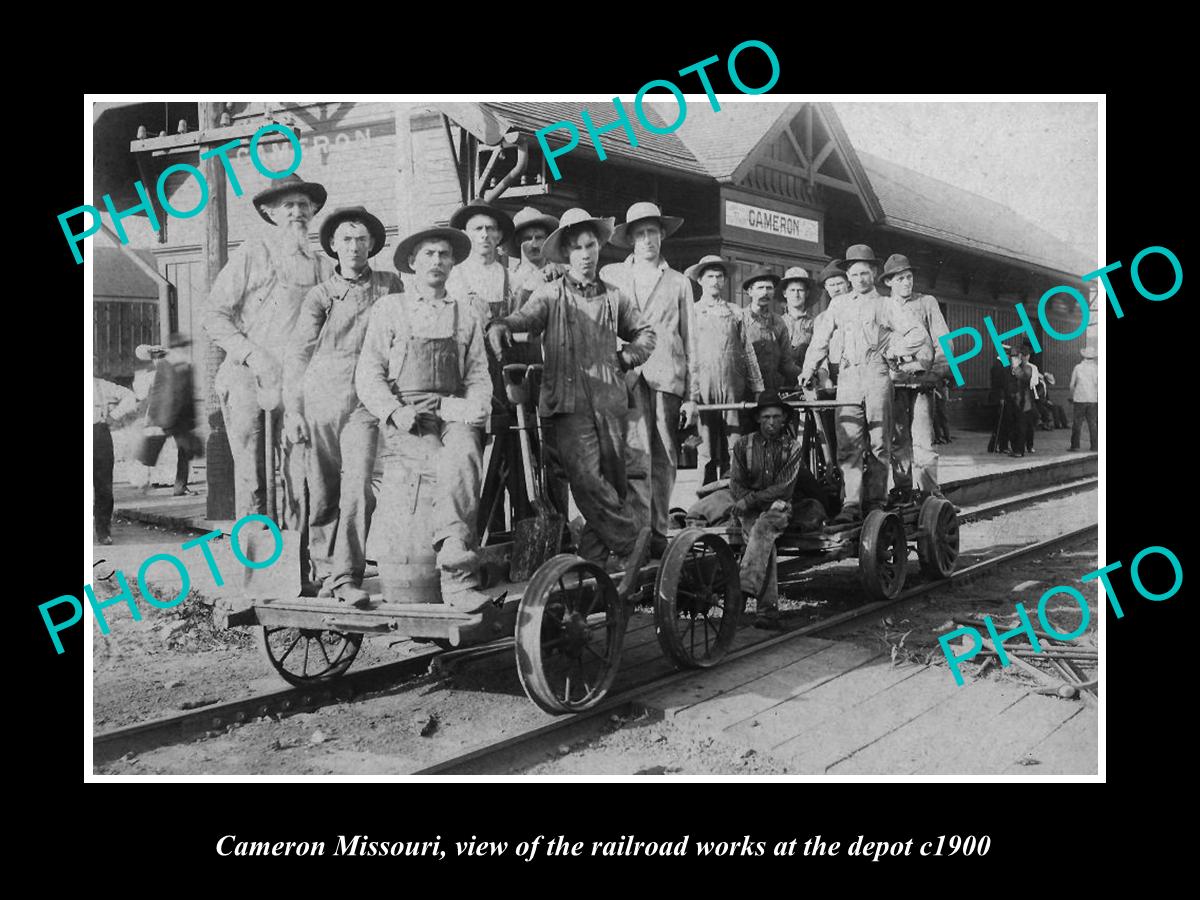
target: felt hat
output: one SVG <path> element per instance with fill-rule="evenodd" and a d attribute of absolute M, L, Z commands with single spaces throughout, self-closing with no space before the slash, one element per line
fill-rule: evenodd
<path fill-rule="evenodd" d="M 640 201 L 635 203 L 627 210 L 625 222 L 615 228 L 611 241 L 614 245 L 626 249 L 633 248 L 632 240 L 629 234 L 630 229 L 639 222 L 653 219 L 658 221 L 663 231 L 663 238 L 668 237 L 680 228 L 684 220 L 680 217 L 663 215 L 660 208 L 654 203 L 646 201 Z"/>
<path fill-rule="evenodd" d="M 611 239 L 615 227 L 613 217 L 593 217 L 583 208 L 571 208 L 563 214 L 558 228 L 550 234 L 543 246 L 543 255 L 548 261 L 568 264 L 569 260 L 563 252 L 562 243 L 571 229 L 586 224 L 593 226 L 597 232 L 602 246 Z"/>
<path fill-rule="evenodd" d="M 804 267 L 789 267 L 778 285 L 782 290 L 790 281 L 804 281 L 807 287 L 812 285 L 812 279 L 808 272 Z"/>
<path fill-rule="evenodd" d="M 525 227 L 539 226 L 545 229 L 548 234 L 558 228 L 559 223 L 558 219 L 551 215 L 543 213 L 530 206 L 526 206 L 513 217 L 513 233 L 512 246 L 509 248 L 514 256 L 518 255 L 520 250 L 520 243 L 519 239 L 520 233 Z"/>
<path fill-rule="evenodd" d="M 790 419 L 795 411 L 781 399 L 777 390 L 764 390 L 757 395 L 756 400 L 756 405 L 754 411 L 756 415 L 765 409 L 773 407 L 780 408 L 784 411 L 786 419 Z"/>
<path fill-rule="evenodd" d="M 904 271 L 912 271 L 914 268 L 910 263 L 907 257 L 902 254 L 894 253 L 888 257 L 881 274 L 881 278 L 886 284 L 889 277 L 899 274 Z"/>
<path fill-rule="evenodd" d="M 822 270 L 817 277 L 817 281 L 823 285 L 829 279 L 833 277 L 846 277 L 842 260 L 834 259 L 829 262 Z"/>
<path fill-rule="evenodd" d="M 1098 357 L 1098 352 L 1094 347 L 1086 346 L 1080 350 L 1081 356 L 1085 359 L 1094 359 Z"/>
<path fill-rule="evenodd" d="M 325 204 L 327 197 L 327 192 L 324 186 L 315 182 L 306 182 L 294 173 L 276 181 L 253 197 L 253 203 L 262 218 L 270 224 L 275 224 L 263 207 L 271 204 L 276 198 L 291 192 L 298 192 L 306 194 L 314 204 L 314 215 L 316 215 Z"/>
<path fill-rule="evenodd" d="M 467 224 L 474 215 L 486 215 L 491 217 L 496 221 L 501 233 L 499 244 L 504 245 L 512 238 L 514 231 L 514 223 L 508 213 L 496 206 L 484 200 L 476 199 L 456 210 L 449 220 L 450 227 L 465 232 Z"/>
<path fill-rule="evenodd" d="M 361 206 L 339 208 L 329 215 L 322 224 L 319 233 L 320 244 L 330 257 L 337 258 L 332 248 L 332 238 L 337 227 L 345 221 L 356 220 L 362 223 L 367 229 L 373 241 L 373 246 L 367 257 L 372 257 L 382 250 L 386 240 L 384 225 L 379 219 Z"/>
<path fill-rule="evenodd" d="M 876 257 L 873 250 L 867 245 L 863 244 L 853 245 L 846 251 L 846 256 L 843 262 L 843 268 L 849 269 L 850 265 L 856 262 L 865 262 L 877 265 L 881 265 L 881 261 Z"/>
<path fill-rule="evenodd" d="M 166 352 L 165 348 L 160 345 L 141 344 L 136 347 L 134 351 L 135 358 L 142 361 L 149 361 L 158 356 L 162 356 Z"/>
<path fill-rule="evenodd" d="M 755 269 L 742 281 L 742 290 L 748 290 L 749 286 L 755 281 L 763 279 L 768 279 L 772 281 L 774 286 L 778 287 L 780 280 L 779 276 L 768 266 L 760 266 Z"/>
<path fill-rule="evenodd" d="M 790 522 L 804 532 L 818 530 L 825 524 L 826 510 L 819 500 L 809 497 L 794 502 Z"/>
<path fill-rule="evenodd" d="M 695 264 L 687 268 L 684 273 L 688 277 L 693 280 L 698 281 L 703 272 L 710 268 L 720 268 L 725 274 L 727 279 L 730 276 L 731 270 L 730 264 L 720 256 L 711 254 L 703 257 Z"/>
<path fill-rule="evenodd" d="M 455 228 L 445 227 L 432 227 L 417 232 L 403 239 L 396 248 L 393 259 L 397 271 L 411 274 L 415 272 L 408 263 L 408 258 L 424 241 L 436 239 L 448 241 L 451 246 L 455 264 L 461 263 L 470 254 L 471 242 L 465 233 Z"/>

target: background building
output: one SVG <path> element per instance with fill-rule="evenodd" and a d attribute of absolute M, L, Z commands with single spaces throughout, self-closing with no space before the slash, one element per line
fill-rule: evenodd
<path fill-rule="evenodd" d="M 758 265 L 818 269 L 853 243 L 868 242 L 880 256 L 902 252 L 917 266 L 917 290 L 937 296 L 951 329 L 972 325 L 984 333 L 984 316 L 991 316 L 1002 332 L 1019 324 L 1012 304 L 1022 302 L 1032 311 L 1045 290 L 1061 283 L 1083 288 L 1078 277 L 1098 264 L 1000 203 L 854 148 L 831 103 L 727 103 L 716 113 L 707 104 L 691 103 L 683 127 L 668 136 L 638 130 L 636 148 L 622 129 L 600 138 L 607 158 L 601 161 L 587 138 L 581 114 L 586 109 L 599 127 L 615 120 L 612 103 L 508 102 L 421 105 L 354 102 L 315 104 L 98 104 L 95 126 L 95 199 L 109 192 L 118 211 L 136 205 L 135 180 L 151 188 L 164 168 L 180 161 L 199 166 L 198 149 L 242 137 L 233 166 L 243 194 L 227 188 L 224 223 L 216 220 L 215 204 L 193 218 L 178 219 L 156 209 L 161 228 L 156 234 L 143 214 L 123 221 L 132 241 L 170 287 L 166 292 L 141 281 L 138 296 L 114 297 L 110 286 L 129 260 L 97 251 L 94 277 L 97 323 L 111 315 L 112 303 L 158 300 L 170 329 L 191 337 L 197 372 L 211 376 L 220 357 L 205 341 L 201 326 L 209 279 L 227 251 L 266 227 L 249 199 L 268 183 L 248 158 L 248 137 L 271 120 L 293 127 L 304 149 L 299 175 L 325 184 L 330 196 L 323 215 L 341 206 L 362 204 L 383 219 L 390 248 L 400 234 L 431 222 L 443 223 L 464 200 L 484 194 L 513 212 L 528 203 L 556 215 L 575 205 L 620 220 L 634 200 L 655 200 L 668 214 L 684 216 L 686 224 L 665 244 L 665 256 L 680 271 L 703 254 L 717 253 L 736 263 L 730 299 L 744 305 L 739 275 Z M 958 427 L 988 427 L 992 421 L 985 408 L 991 352 L 987 349 L 963 366 L 965 384 L 950 410 Z M 557 158 L 562 180 L 551 179 L 533 132 L 567 120 L 583 135 L 576 148 Z M 1065 402 L 1068 377 L 1086 337 L 1070 342 L 1042 341 L 1044 351 L 1034 361 L 1057 377 L 1056 402 Z M 186 173 L 175 172 L 167 181 L 168 200 L 175 209 L 191 209 L 200 202 L 200 185 Z M 97 351 L 118 365 L 129 339 L 97 324 Z M 262 145 L 264 165 L 283 170 L 293 160 L 291 146 L 278 135 Z M 1080 318 L 1076 305 L 1056 298 L 1047 316 L 1060 332 L 1074 331 Z M 551 147 L 561 146 L 570 136 L 561 128 L 548 136 Z M 393 269 L 388 248 L 373 261 L 380 269 Z M 645 115 L 660 128 L 668 125 L 649 103 Z M 208 399 L 207 377 L 195 380 L 202 403 Z M 602 261 L 620 259 L 621 252 L 610 246 Z M 812 301 L 822 310 L 828 299 L 820 295 Z M 320 215 L 311 228 L 315 247 Z"/>

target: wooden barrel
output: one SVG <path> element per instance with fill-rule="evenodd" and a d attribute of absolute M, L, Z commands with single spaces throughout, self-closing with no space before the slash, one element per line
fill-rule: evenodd
<path fill-rule="evenodd" d="M 434 477 L 409 470 L 393 456 L 386 461 L 382 485 L 371 526 L 371 546 L 378 564 L 384 601 L 394 603 L 441 603 L 440 576 L 432 546 Z"/>

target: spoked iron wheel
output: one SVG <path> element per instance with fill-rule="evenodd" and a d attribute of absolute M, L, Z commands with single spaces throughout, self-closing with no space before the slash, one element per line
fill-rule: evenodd
<path fill-rule="evenodd" d="M 548 713 L 569 713 L 587 709 L 602 701 L 617 675 L 626 624 L 625 609 L 608 574 L 598 565 L 571 554 L 559 554 L 541 565 L 530 581 L 518 608 L 515 645 L 520 681 L 530 699 Z"/>
<path fill-rule="evenodd" d="M 868 514 L 861 530 L 859 552 L 860 574 L 865 591 L 872 600 L 892 600 L 901 593 L 905 581 L 907 566 L 907 538 L 902 520 L 897 514 L 876 509 Z"/>
<path fill-rule="evenodd" d="M 715 665 L 726 655 L 736 632 L 744 601 L 740 585 L 739 567 L 728 544 L 717 535 L 693 527 L 679 533 L 673 540 L 660 567 L 655 588 L 655 615 L 658 640 L 666 656 L 680 668 L 702 668 Z"/>
<path fill-rule="evenodd" d="M 288 683 L 295 686 L 306 686 L 325 683 L 335 680 L 349 669 L 357 655 L 363 640 L 363 634 L 293 627 L 260 627 L 259 632 L 260 646 L 267 660 L 279 675 Z"/>
<path fill-rule="evenodd" d="M 917 544 L 922 573 L 931 578 L 948 578 L 955 570 L 960 547 L 959 524 L 954 506 L 950 501 L 936 497 L 929 497 L 924 501 L 919 512 L 918 525 L 920 533 Z"/>

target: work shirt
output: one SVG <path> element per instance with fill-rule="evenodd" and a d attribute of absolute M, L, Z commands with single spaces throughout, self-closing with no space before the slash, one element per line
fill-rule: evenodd
<path fill-rule="evenodd" d="M 784 430 L 775 440 L 767 440 L 760 431 L 749 435 L 731 449 L 730 491 L 735 501 L 744 500 L 749 513 L 764 510 L 777 500 L 790 502 L 801 466 L 802 445 Z"/>
<path fill-rule="evenodd" d="M 445 291 L 455 296 L 471 297 L 481 304 L 480 311 L 486 313 L 486 321 L 507 315 L 513 311 L 513 283 L 506 267 L 496 260 L 486 264 L 474 255 L 454 266 L 445 283 Z"/>
<path fill-rule="evenodd" d="M 921 324 L 928 338 L 928 347 L 925 340 L 912 342 L 906 346 L 902 345 L 899 337 L 893 337 L 890 355 L 894 357 L 914 356 L 930 365 L 930 371 L 945 376 L 950 370 L 939 338 L 948 333 L 949 329 L 941 312 L 939 304 L 933 296 L 914 292 L 908 299 L 901 299 L 892 293 L 891 300 L 906 313 Z M 932 354 L 931 359 L 926 359 L 925 354 Z"/>
<path fill-rule="evenodd" d="M 1098 403 L 1098 365 L 1094 359 L 1085 359 L 1074 367 L 1070 380 L 1071 398 L 1074 403 Z"/>
<path fill-rule="evenodd" d="M 544 368 L 538 412 L 543 417 L 585 409 L 589 403 L 597 411 L 629 407 L 629 397 L 620 371 L 643 364 L 654 350 L 656 338 L 653 326 L 640 315 L 632 302 L 621 290 L 598 279 L 585 286 L 570 271 L 563 277 L 544 285 L 533 293 L 521 309 L 501 320 L 513 332 L 543 333 Z M 630 342 L 617 353 L 617 337 Z"/>
<path fill-rule="evenodd" d="M 545 262 L 539 267 L 523 256 L 520 263 L 510 271 L 510 282 L 512 286 L 512 311 L 519 311 L 535 290 L 550 281 L 562 276 L 566 271 L 566 267 L 557 263 Z"/>
<path fill-rule="evenodd" d="M 690 279 L 671 268 L 665 260 L 660 262 L 653 288 L 643 296 L 639 295 L 633 261 L 631 257 L 625 261 L 607 265 L 600 272 L 601 279 L 616 286 L 633 301 L 639 313 L 655 330 L 656 344 L 650 357 L 638 370 L 653 390 L 672 394 L 687 400 L 691 397 L 688 351 L 690 344 L 692 289 Z"/>
<path fill-rule="evenodd" d="M 110 381 L 93 377 L 93 424 L 107 424 L 131 413 L 136 409 L 138 401 L 133 391 Z"/>
<path fill-rule="evenodd" d="M 447 294 L 437 299 L 424 297 L 414 291 L 410 294 L 392 293 L 377 300 L 371 310 L 355 375 L 355 385 L 360 400 L 369 412 L 385 423 L 404 403 L 399 399 L 396 384 L 404 371 L 412 339 L 442 340 L 453 335 L 457 343 L 459 371 L 465 398 L 482 410 L 489 409 L 492 387 L 484 344 L 484 327 L 474 303 L 466 298 Z"/>
<path fill-rule="evenodd" d="M 739 310 L 724 300 L 703 295 L 692 310 L 689 359 L 691 399 L 701 404 L 718 404 L 742 402 L 747 399 L 747 392 L 753 395 L 763 390 L 763 379 L 744 319 Z"/>
<path fill-rule="evenodd" d="M 924 342 L 927 338 L 919 322 L 904 313 L 900 306 L 873 289 L 868 294 L 855 292 L 838 297 L 815 325 L 813 340 L 806 354 L 801 380 L 805 380 L 828 355 L 830 342 L 835 333 L 840 333 L 842 340 L 841 359 L 830 361 L 842 366 L 866 366 L 884 374 L 887 370 L 886 356 L 892 334 L 897 334 L 901 345 Z"/>
<path fill-rule="evenodd" d="M 204 323 L 205 330 L 235 364 L 241 365 L 256 346 L 268 351 L 281 363 L 305 292 L 330 276 L 333 266 L 329 260 L 311 253 L 305 248 L 280 249 L 277 242 L 252 237 L 231 254 L 228 262 L 214 282 L 209 294 L 207 314 Z M 290 300 L 298 293 L 296 303 Z"/>
<path fill-rule="evenodd" d="M 347 279 L 338 271 L 307 293 L 287 347 L 284 363 L 285 401 L 289 409 L 298 409 L 302 406 L 303 384 L 307 381 L 324 389 L 338 388 L 353 391 L 355 367 L 362 349 L 371 309 L 380 297 L 403 292 L 402 282 L 395 273 L 377 272 L 369 268 L 354 279 Z"/>
<path fill-rule="evenodd" d="M 797 315 L 788 307 L 783 316 L 784 322 L 788 326 L 791 358 L 798 371 L 803 363 L 803 355 L 812 339 L 816 317 L 809 314 L 808 309 L 802 309 Z"/>
<path fill-rule="evenodd" d="M 791 345 L 788 326 L 782 318 L 769 310 L 764 314 L 757 313 L 753 305 L 743 308 L 742 313 L 748 337 L 754 347 L 765 391 L 796 386 L 800 368 L 791 358 Z"/>

